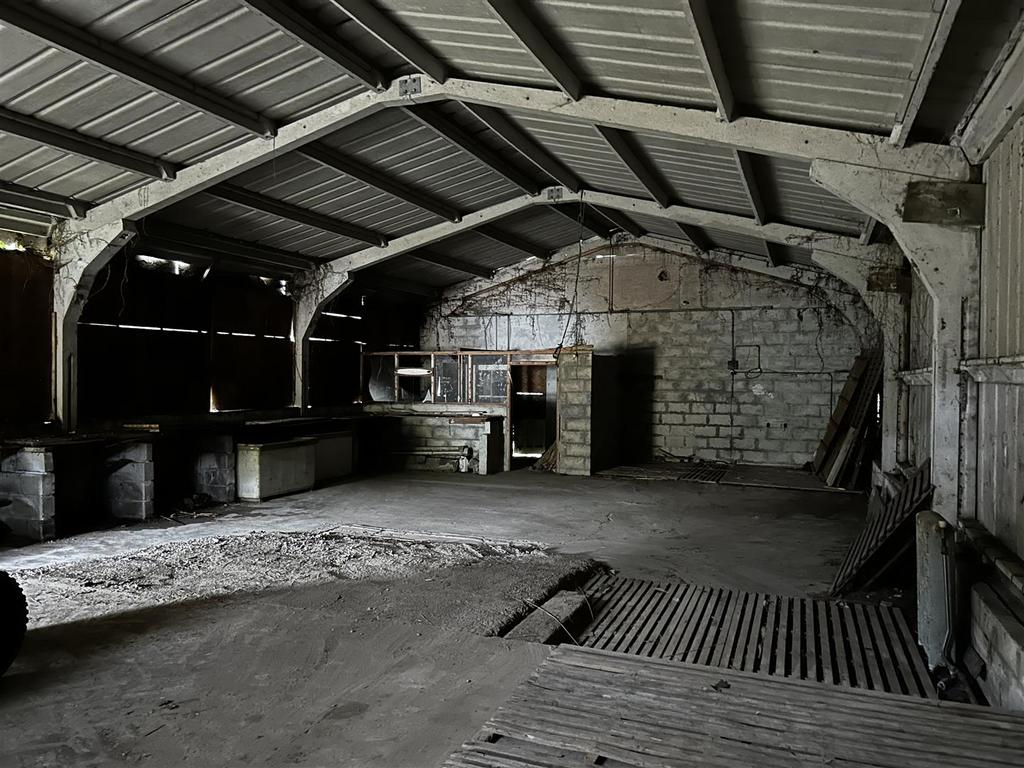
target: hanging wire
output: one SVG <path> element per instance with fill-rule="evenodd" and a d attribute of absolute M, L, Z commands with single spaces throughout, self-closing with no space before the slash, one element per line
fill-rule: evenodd
<path fill-rule="evenodd" d="M 564 346 L 571 322 L 575 324 L 574 342 L 577 346 L 582 343 L 582 331 L 579 321 L 579 314 L 577 310 L 580 274 L 583 255 L 585 204 L 582 190 L 580 194 L 577 222 L 578 228 L 578 248 L 572 298 L 560 341 L 555 350 L 554 355 L 557 360 Z"/>

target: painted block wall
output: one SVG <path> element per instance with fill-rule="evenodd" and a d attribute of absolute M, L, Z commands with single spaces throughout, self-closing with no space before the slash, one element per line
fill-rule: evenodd
<path fill-rule="evenodd" d="M 620 429 L 623 462 L 672 457 L 797 466 L 811 460 L 856 354 L 877 342 L 877 330 L 862 320 L 863 312 L 848 317 L 849 296 L 828 276 L 806 285 L 647 246 L 626 243 L 584 256 L 577 271 L 576 258 L 487 283 L 479 280 L 448 296 L 429 314 L 420 339 L 426 349 L 466 348 L 531 349 L 592 344 L 596 355 L 615 355 L 623 423 Z M 739 366 L 734 376 L 728 365 L 734 354 Z"/>

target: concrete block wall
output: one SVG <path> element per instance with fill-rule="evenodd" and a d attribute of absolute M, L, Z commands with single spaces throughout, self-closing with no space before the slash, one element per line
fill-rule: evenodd
<path fill-rule="evenodd" d="M 112 450 L 107 456 L 106 463 L 109 471 L 104 481 L 103 493 L 105 506 L 111 516 L 115 518 L 134 520 L 143 520 L 153 517 L 155 509 L 153 447 L 149 442 L 136 442 Z"/>
<path fill-rule="evenodd" d="M 15 535 L 41 541 L 55 537 L 55 479 L 53 454 L 43 447 L 23 447 L 0 458 L 0 499 L 8 499 L 13 503 L 0 509 L 0 525 L 7 526 Z"/>
<path fill-rule="evenodd" d="M 500 420 L 483 420 L 467 423 L 457 417 L 425 415 L 395 417 L 397 424 L 395 437 L 388 442 L 387 449 L 393 452 L 390 464 L 405 469 L 459 472 L 459 458 L 468 447 L 471 454 L 471 472 L 486 474 L 488 469 L 494 470 L 494 441 L 490 435 L 501 435 Z"/>
<path fill-rule="evenodd" d="M 807 285 L 633 245 L 616 247 L 584 259 L 577 282 L 575 269 L 560 265 L 492 283 L 487 289 L 474 282 L 472 294 L 430 317 L 422 332 L 421 343 L 428 348 L 489 348 L 536 349 L 557 347 L 562 339 L 592 347 L 596 356 L 615 356 L 624 462 L 674 457 L 799 467 L 811 460 L 856 355 L 877 342 L 877 327 L 856 323 L 835 296 L 858 302 L 825 276 L 815 273 L 815 284 Z M 585 309 L 579 316 L 568 314 L 577 284 L 581 293 L 575 304 Z M 734 354 L 739 367 L 734 376 L 728 365 Z"/>
<path fill-rule="evenodd" d="M 971 644 L 985 663 L 985 673 L 979 684 L 991 704 L 996 707 L 1024 711 L 1024 625 L 1000 596 L 989 585 L 978 583 L 972 588 L 970 605 L 971 611 L 971 623 L 970 630 Z M 1024 601 L 1017 608 L 1024 607 Z"/>
<path fill-rule="evenodd" d="M 556 471 L 561 474 L 586 476 L 592 473 L 592 400 L 593 354 L 591 349 L 563 350 L 558 359 L 557 411 L 558 415 L 558 454 Z"/>

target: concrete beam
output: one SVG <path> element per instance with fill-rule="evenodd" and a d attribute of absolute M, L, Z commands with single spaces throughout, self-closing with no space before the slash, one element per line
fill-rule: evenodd
<path fill-rule="evenodd" d="M 541 187 L 535 180 L 520 168 L 486 146 L 477 138 L 470 135 L 432 105 L 417 104 L 405 107 L 405 112 L 439 136 L 521 189 L 529 194 L 537 194 Z"/>
<path fill-rule="evenodd" d="M 760 186 L 755 174 L 751 154 L 734 149 L 734 158 L 755 221 L 759 224 L 764 224 L 769 221 L 769 217 Z"/>
<path fill-rule="evenodd" d="M 292 324 L 293 350 L 293 406 L 303 409 L 309 407 L 309 339 L 324 306 L 342 292 L 351 286 L 352 282 L 346 273 L 320 272 L 321 281 L 307 277 L 293 284 L 293 299 L 294 303 Z"/>
<path fill-rule="evenodd" d="M 583 183 L 578 176 L 518 127 L 500 110 L 480 105 L 466 104 L 466 108 L 485 124 L 557 183 L 577 193 L 583 187 Z"/>
<path fill-rule="evenodd" d="M 280 218 L 371 245 L 383 246 L 387 244 L 388 238 L 382 233 L 311 210 L 269 197 L 235 185 L 222 184 L 206 190 L 206 194 L 259 212 L 267 213 Z"/>
<path fill-rule="evenodd" d="M 363 93 L 318 111 L 300 120 L 282 127 L 273 141 L 254 139 L 219 153 L 208 159 L 180 169 L 174 180 L 124 193 L 92 209 L 83 221 L 72 223 L 76 231 L 85 231 L 125 220 L 137 220 L 229 179 L 238 174 L 263 164 L 286 152 L 296 150 L 362 118 L 369 116 L 387 107 L 409 103 L 409 97 L 402 94 L 399 84 L 395 83 L 382 93 Z"/>
<path fill-rule="evenodd" d="M 713 245 L 708 237 L 697 227 L 679 221 L 675 221 L 677 227 L 698 253 L 705 254 L 713 250 Z"/>
<path fill-rule="evenodd" d="M 262 16 L 284 32 L 312 49 L 322 56 L 340 67 L 351 76 L 371 89 L 380 90 L 386 86 L 386 81 L 375 67 L 352 52 L 350 46 L 340 40 L 329 35 L 282 0 L 243 0 L 244 4 Z"/>
<path fill-rule="evenodd" d="M 436 215 L 449 221 L 457 221 L 461 215 L 460 211 L 427 193 L 421 192 L 411 187 L 405 182 L 389 175 L 381 170 L 357 161 L 326 145 L 314 142 L 299 149 L 298 153 L 326 167 L 348 176 L 376 189 Z"/>
<path fill-rule="evenodd" d="M 894 145 L 902 147 L 906 145 L 954 25 L 958 13 L 962 4 L 962 0 L 939 0 L 929 16 L 929 26 L 925 36 L 925 44 L 918 52 L 912 72 L 912 85 L 908 90 L 898 113 L 897 119 L 889 139 Z"/>
<path fill-rule="evenodd" d="M 582 95 L 583 89 L 581 81 L 561 52 L 566 50 L 564 45 L 556 47 L 543 32 L 520 0 L 487 0 L 487 4 L 493 13 L 517 39 L 538 64 L 570 99 L 576 100 Z"/>
<path fill-rule="evenodd" d="M 491 224 L 484 224 L 476 228 L 476 233 L 495 242 L 518 251 L 528 257 L 545 260 L 551 255 L 544 247 L 530 242 L 518 236 L 503 230 Z"/>
<path fill-rule="evenodd" d="M 71 130 L 67 129 L 0 107 L 0 131 L 27 139 L 50 147 L 153 179 L 162 180 L 174 179 L 177 171 L 177 165 Z"/>
<path fill-rule="evenodd" d="M 440 267 L 469 277 L 490 278 L 494 273 L 493 269 L 468 262 L 464 260 L 425 250 L 418 250 L 408 256 L 418 261 Z"/>
<path fill-rule="evenodd" d="M 592 206 L 595 211 L 601 216 L 606 219 L 614 226 L 633 237 L 638 238 L 645 235 L 646 231 L 635 222 L 622 212 L 614 209 L 604 208 L 597 206 Z"/>
<path fill-rule="evenodd" d="M 78 415 L 78 322 L 97 275 L 122 249 L 136 237 L 134 225 L 117 222 L 83 233 L 78 233 L 62 241 L 56 250 L 54 264 L 54 291 L 53 304 L 55 337 L 54 360 L 54 403 L 55 419 L 68 431 L 76 430 Z"/>
<path fill-rule="evenodd" d="M 410 34 L 387 14 L 380 10 L 369 0 L 331 0 L 332 3 L 340 8 L 360 26 L 419 70 L 441 84 L 448 78 L 448 68 L 443 62 L 426 48 L 420 41 Z"/>
<path fill-rule="evenodd" d="M 761 118 L 741 117 L 726 123 L 709 111 L 605 97 L 583 96 L 577 101 L 569 100 L 563 93 L 527 87 L 451 79 L 443 85 L 426 81 L 421 84 L 421 97 L 428 98 L 436 95 L 464 102 L 538 113 L 629 131 L 677 137 L 693 142 L 728 147 L 759 154 L 808 160 L 825 159 L 943 179 L 970 180 L 971 167 L 963 153 L 952 147 L 920 143 L 901 148 L 891 144 L 887 138 L 859 132 L 797 124 Z"/>
<path fill-rule="evenodd" d="M 22 210 L 44 214 L 60 218 L 83 218 L 92 204 L 81 200 L 27 187 L 7 181 L 0 180 L 0 205 Z"/>
<path fill-rule="evenodd" d="M 887 472 L 896 469 L 901 457 L 901 416 L 906 406 L 904 393 L 899 376 L 907 358 L 907 308 L 904 297 L 897 293 L 873 291 L 869 289 L 870 276 L 874 271 L 897 269 L 904 258 L 897 247 L 877 250 L 875 258 L 864 259 L 838 255 L 822 251 L 812 252 L 812 261 L 825 269 L 851 287 L 860 296 L 877 322 L 881 336 L 883 360 L 882 427 L 881 465 Z"/>
<path fill-rule="evenodd" d="M 932 403 L 932 481 L 935 487 L 932 509 L 954 526 L 961 512 L 973 517 L 974 511 L 961 509 L 961 454 L 976 451 L 976 446 L 961 446 L 961 436 L 969 433 L 970 429 L 961 430 L 961 405 L 967 406 L 968 397 L 961 398 L 960 361 L 976 355 L 979 295 L 980 231 L 976 228 L 904 222 L 903 209 L 910 184 L 924 179 L 915 175 L 881 171 L 829 161 L 814 161 L 811 170 L 812 180 L 886 225 L 919 275 L 933 301 L 932 354 L 933 358 Z"/>
<path fill-rule="evenodd" d="M 656 172 L 641 155 L 629 137 L 617 130 L 602 126 L 595 126 L 596 130 L 609 147 L 635 178 L 662 207 L 667 207 L 672 204 L 673 195 L 660 180 Z"/>
<path fill-rule="evenodd" d="M 277 132 L 277 123 L 265 117 L 174 73 L 162 69 L 152 61 L 146 61 L 111 42 L 100 38 L 47 12 L 42 8 L 26 2 L 0 2 L 0 22 L 9 27 L 16 28 L 74 56 L 164 95 L 168 98 L 219 118 L 232 125 L 265 138 L 272 138 Z"/>
<path fill-rule="evenodd" d="M 707 78 L 716 102 L 718 118 L 727 122 L 734 119 L 736 106 L 732 89 L 729 82 L 706 0 L 683 0 L 687 18 L 694 44 L 702 63 Z"/>
<path fill-rule="evenodd" d="M 953 144 L 961 148 L 972 163 L 980 164 L 987 160 L 1003 138 L 1024 114 L 1024 16 L 1023 14 L 979 92 L 978 96 L 969 108 L 957 129 Z"/>

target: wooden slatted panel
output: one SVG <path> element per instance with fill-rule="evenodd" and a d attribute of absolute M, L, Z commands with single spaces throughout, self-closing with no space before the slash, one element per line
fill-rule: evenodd
<path fill-rule="evenodd" d="M 898 493 L 878 512 L 869 516 L 867 523 L 849 549 L 836 575 L 831 589 L 832 595 L 837 595 L 859 583 L 876 579 L 908 545 L 912 537 L 913 517 L 929 497 L 932 490 L 930 482 L 930 460 L 926 462 L 909 476 Z M 875 567 L 872 573 L 862 574 L 861 569 L 872 562 Z M 877 557 L 887 548 L 895 548 L 885 560 Z"/>
<path fill-rule="evenodd" d="M 581 635 L 580 643 L 586 647 L 697 664 L 937 699 L 937 691 L 924 667 L 921 652 L 900 610 L 893 606 L 859 605 L 809 598 L 780 596 L 672 582 L 656 582 L 604 574 L 593 578 L 584 588 L 594 612 L 594 619 Z"/>
<path fill-rule="evenodd" d="M 464 744 L 445 764 L 448 768 L 550 768 L 599 764 L 616 768 L 681 768 L 685 766 L 788 768 L 795 766 L 857 766 L 861 768 L 1018 768 L 1024 749 L 1024 715 L 966 704 L 922 700 L 875 691 L 835 687 L 807 681 L 766 676 L 568 646 L 558 647 L 483 727 L 488 741 Z"/>

